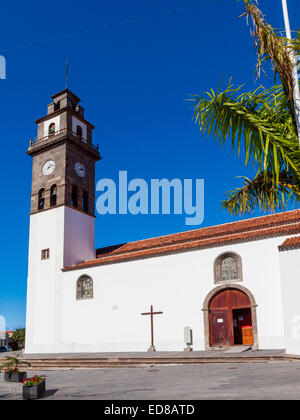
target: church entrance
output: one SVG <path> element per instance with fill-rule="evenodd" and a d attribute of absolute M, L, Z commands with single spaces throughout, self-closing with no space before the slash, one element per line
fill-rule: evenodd
<path fill-rule="evenodd" d="M 251 307 L 251 303 L 249 298 L 245 293 L 240 290 L 232 288 L 227 289 L 219 292 L 211 299 L 209 306 L 210 341 L 210 346 L 214 347 L 240 345 L 253 345 L 253 339 Z"/>

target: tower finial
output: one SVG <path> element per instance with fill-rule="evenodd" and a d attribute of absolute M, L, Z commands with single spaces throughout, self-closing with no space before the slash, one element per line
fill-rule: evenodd
<path fill-rule="evenodd" d="M 66 63 L 66 67 L 65 76 L 66 90 L 68 87 L 68 59 L 66 56 L 66 61 L 65 61 Z"/>

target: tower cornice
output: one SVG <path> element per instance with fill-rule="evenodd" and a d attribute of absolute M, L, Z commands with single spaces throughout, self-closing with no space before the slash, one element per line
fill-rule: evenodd
<path fill-rule="evenodd" d="M 69 112 L 71 115 L 75 117 L 79 120 L 86 124 L 92 129 L 96 128 L 95 127 L 85 119 L 80 116 L 77 112 L 68 107 L 65 107 L 63 108 L 53 112 L 52 113 L 38 119 L 35 122 L 38 124 L 44 121 L 46 121 L 52 118 L 65 112 Z"/>
<path fill-rule="evenodd" d="M 81 102 L 81 99 L 71 91 L 69 89 L 65 89 L 62 91 L 57 93 L 52 96 L 52 99 L 56 99 L 57 97 L 62 96 L 65 94 L 69 94 L 68 95 L 73 97 L 73 98 L 77 103 Z"/>
<path fill-rule="evenodd" d="M 81 140 L 79 140 L 75 133 L 71 132 L 66 129 L 62 129 L 50 137 L 47 137 L 33 141 L 31 143 L 26 153 L 31 156 L 37 155 L 42 152 L 56 147 L 61 144 L 69 142 L 71 144 L 76 148 L 82 151 L 86 154 L 92 156 L 95 161 L 97 161 L 101 159 L 98 146 L 91 144 L 86 143 Z"/>

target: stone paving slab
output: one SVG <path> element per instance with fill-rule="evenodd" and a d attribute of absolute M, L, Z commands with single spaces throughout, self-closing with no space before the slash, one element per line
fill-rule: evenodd
<path fill-rule="evenodd" d="M 169 366 L 108 369 L 55 371 L 42 372 L 31 372 L 32 375 L 36 373 L 47 377 L 46 394 L 42 400 L 177 400 L 300 400 L 300 361 L 287 363 L 215 364 L 207 364 L 188 366 Z M 22 400 L 22 385 L 4 382 L 3 375 L 0 375 L 0 400 Z"/>

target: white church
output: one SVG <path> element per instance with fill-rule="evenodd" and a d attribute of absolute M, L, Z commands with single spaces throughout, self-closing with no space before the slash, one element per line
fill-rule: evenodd
<path fill-rule="evenodd" d="M 46 116 L 36 121 L 38 126 L 37 140 L 31 141 L 27 152 L 33 159 L 26 327 L 26 353 L 50 353 L 147 351 L 151 345 L 150 316 L 143 316 L 153 305 L 153 312 L 162 312 L 154 316 L 154 343 L 156 351 L 181 351 L 187 346 L 184 340 L 184 330 L 188 326 L 192 331 L 194 350 L 220 349 L 237 345 L 247 345 L 255 349 L 284 349 L 291 354 L 300 354 L 300 210 L 259 217 L 95 250 L 95 163 L 101 158 L 98 149 L 92 142 L 92 125 L 86 119 L 78 97 L 67 89 L 53 96 Z"/>

